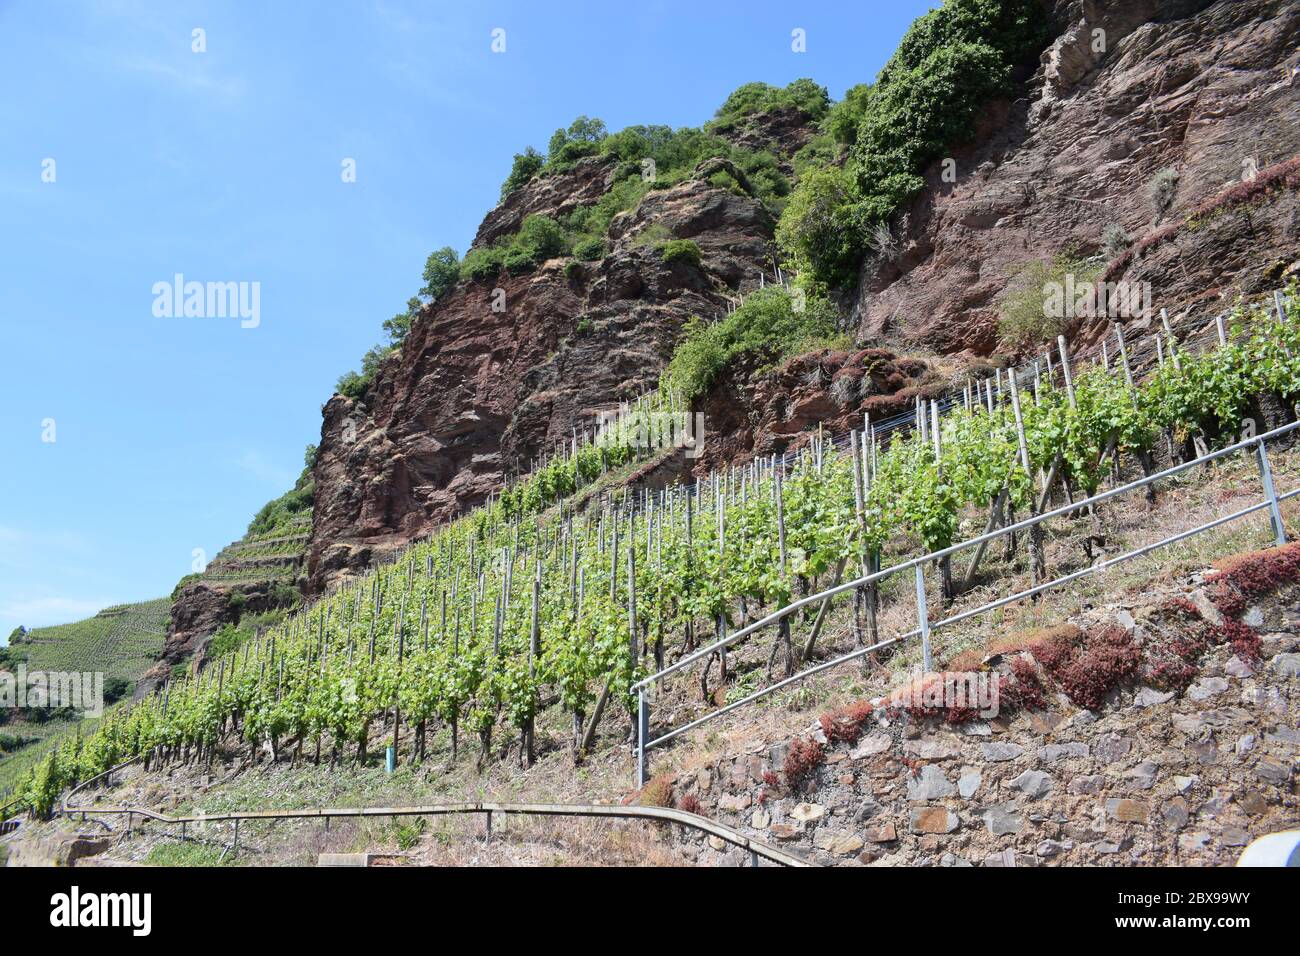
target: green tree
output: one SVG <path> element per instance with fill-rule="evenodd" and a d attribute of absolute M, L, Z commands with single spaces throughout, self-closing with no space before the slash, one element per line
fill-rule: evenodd
<path fill-rule="evenodd" d="M 420 295 L 430 301 L 437 301 L 454 286 L 459 277 L 460 267 L 458 254 L 451 246 L 445 246 L 430 254 L 426 262 L 423 273 L 424 285 L 420 291 Z"/>
<path fill-rule="evenodd" d="M 544 167 L 545 159 L 533 146 L 528 146 L 523 153 L 518 153 L 514 155 L 511 171 L 501 188 L 500 197 L 503 200 L 510 194 L 530 181 Z"/>
<path fill-rule="evenodd" d="M 839 167 L 831 166 L 808 172 L 793 193 L 779 221 L 776 234 L 778 243 L 784 254 L 801 275 L 836 286 L 850 286 L 856 278 L 857 267 L 866 250 L 867 226 L 863 220 L 858 191 L 851 175 Z"/>
<path fill-rule="evenodd" d="M 562 128 L 556 130 L 549 141 L 546 165 L 552 168 L 560 169 L 572 164 L 577 159 L 596 153 L 601 142 L 608 134 L 603 120 L 580 115 L 566 129 Z"/>

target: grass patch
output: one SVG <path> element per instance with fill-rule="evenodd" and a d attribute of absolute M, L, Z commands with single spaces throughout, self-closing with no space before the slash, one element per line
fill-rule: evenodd
<path fill-rule="evenodd" d="M 230 865 L 228 861 L 222 861 L 222 851 L 217 848 L 206 844 L 181 841 L 169 841 L 157 845 L 151 849 L 144 861 L 146 865 L 160 867 L 212 867 Z"/>

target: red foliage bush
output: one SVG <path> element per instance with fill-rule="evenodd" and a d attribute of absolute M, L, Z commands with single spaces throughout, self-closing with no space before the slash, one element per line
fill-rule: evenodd
<path fill-rule="evenodd" d="M 677 807 L 682 811 L 702 816 L 702 806 L 698 797 L 693 793 L 687 793 L 678 800 Z"/>
<path fill-rule="evenodd" d="M 952 726 L 960 726 L 974 720 L 979 714 L 979 710 L 973 707 L 965 706 L 965 707 L 954 704 L 945 711 L 943 717 L 944 722 Z"/>
<path fill-rule="evenodd" d="M 770 770 L 765 770 L 763 773 L 763 781 L 766 786 L 771 787 L 776 787 L 779 783 L 779 779 L 776 773 Z"/>
<path fill-rule="evenodd" d="M 1147 667 L 1144 672 L 1144 681 L 1154 688 L 1165 690 L 1183 691 L 1191 684 L 1198 672 L 1195 666 L 1177 658 L 1166 658 Z"/>
<path fill-rule="evenodd" d="M 820 743 L 810 739 L 798 739 L 792 742 L 784 762 L 783 771 L 788 785 L 792 788 L 810 776 L 821 765 L 824 755 L 823 747 Z"/>
<path fill-rule="evenodd" d="M 1202 615 L 1194 603 L 1186 597 L 1179 596 L 1166 601 L 1158 610 L 1164 616 L 1187 623 L 1198 622 L 1202 620 Z"/>
<path fill-rule="evenodd" d="M 874 711 L 870 702 L 862 701 L 822 714 L 819 718 L 820 725 L 828 741 L 833 744 L 838 742 L 853 743 L 857 741 L 862 728 Z"/>
<path fill-rule="evenodd" d="M 1059 680 L 1061 671 L 1071 659 L 1075 650 L 1075 643 L 1061 636 L 1052 636 L 1032 641 L 1026 648 L 1050 676 Z"/>
<path fill-rule="evenodd" d="M 999 709 L 1001 713 L 1012 713 L 1025 710 L 1038 710 L 1045 706 L 1044 690 L 1033 663 L 1019 655 L 1011 661 L 1010 676 L 1002 679 L 999 686 Z"/>
<path fill-rule="evenodd" d="M 1238 618 L 1243 614 L 1249 601 L 1275 592 L 1283 586 L 1300 582 L 1300 542 L 1231 558 L 1217 563 L 1218 572 L 1212 582 L 1211 601 L 1225 617 Z"/>
<path fill-rule="evenodd" d="M 1093 711 L 1101 707 L 1108 692 L 1135 672 L 1141 660 L 1139 649 L 1134 644 L 1132 634 L 1124 628 L 1112 626 L 1088 637 L 1083 648 L 1066 663 L 1061 664 L 1053 677 L 1059 681 L 1062 689 L 1076 705 Z"/>
<path fill-rule="evenodd" d="M 1221 643 L 1230 643 L 1234 653 L 1245 661 L 1258 662 L 1261 656 L 1262 647 L 1259 635 L 1255 630 L 1242 622 L 1234 619 L 1225 619 L 1224 623 L 1218 630 L 1218 636 Z"/>

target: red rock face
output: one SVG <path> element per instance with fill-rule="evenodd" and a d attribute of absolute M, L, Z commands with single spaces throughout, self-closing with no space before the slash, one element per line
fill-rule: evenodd
<path fill-rule="evenodd" d="M 897 261 L 865 263 L 854 314 L 864 341 L 893 341 L 898 347 L 989 354 L 996 349 L 997 298 L 1024 265 L 1072 248 L 1086 255 L 1098 254 L 1105 227 L 1118 224 L 1135 240 L 1153 228 L 1176 219 L 1241 175 L 1251 156 L 1260 169 L 1300 153 L 1300 85 L 1291 74 L 1300 61 L 1300 7 L 1282 0 L 1094 0 L 1056 5 L 1064 31 L 1047 51 L 1025 99 L 991 108 L 975 143 L 955 151 L 957 182 L 943 183 L 941 162 L 928 170 L 926 191 L 906 210 L 897 228 L 903 248 Z M 1151 282 L 1154 304 L 1173 313 L 1210 293 L 1252 291 L 1275 280 L 1279 267 L 1300 258 L 1294 203 L 1280 202 L 1228 220 L 1135 269 L 1134 277 Z M 1171 167 L 1180 174 L 1171 205 L 1160 213 L 1150 195 L 1157 171 Z M 1096 29 L 1106 30 L 1106 53 L 1093 51 Z"/>
<path fill-rule="evenodd" d="M 259 582 L 230 586 L 217 585 L 202 581 L 196 581 L 182 588 L 172 603 L 171 620 L 162 657 L 137 683 L 135 698 L 141 698 L 167 679 L 173 667 L 180 662 L 197 657 L 201 660 L 208 640 L 223 624 L 237 622 L 242 613 L 257 614 L 281 606 L 272 582 Z M 244 602 L 239 611 L 232 609 L 229 602 L 231 593 L 237 590 L 243 594 Z"/>
<path fill-rule="evenodd" d="M 581 263 L 566 271 L 563 261 L 548 262 L 532 273 L 479 284 L 464 282 L 419 317 L 400 353 L 386 363 L 362 405 L 337 395 L 326 405 L 315 475 L 316 493 L 309 571 L 312 590 L 322 588 L 485 500 L 490 492 L 580 430 L 594 427 L 596 413 L 653 387 L 688 317 L 721 315 L 735 290 L 756 287 L 762 270 L 770 271 L 771 217 L 758 201 L 710 185 L 701 179 L 649 194 L 636 210 L 618 216 L 611 226 L 612 253 L 598 263 Z M 602 191 L 609 165 L 593 159 L 579 164 L 560 185 L 548 178 L 531 182 L 490 214 L 476 241 L 489 241 L 508 232 L 528 213 L 559 214 L 576 196 L 595 197 Z M 653 247 L 638 240 L 650 224 L 696 242 L 702 251 L 702 269 L 684 262 L 664 263 Z"/>
<path fill-rule="evenodd" d="M 922 361 L 900 358 L 886 349 L 863 349 L 850 352 L 823 350 L 797 356 L 767 375 L 752 376 L 743 368 L 730 369 L 703 400 L 705 451 L 697 460 L 687 462 L 692 473 L 701 477 L 717 467 L 803 447 L 821 426 L 826 436 L 838 436 L 863 427 L 865 415 L 877 423 L 914 409 L 916 396 L 933 397 L 945 391 L 948 385 Z"/>

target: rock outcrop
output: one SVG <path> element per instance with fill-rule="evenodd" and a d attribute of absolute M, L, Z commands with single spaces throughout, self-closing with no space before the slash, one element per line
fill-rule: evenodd
<path fill-rule="evenodd" d="M 636 209 L 616 216 L 610 228 L 611 253 L 597 263 L 547 262 L 533 272 L 481 284 L 465 281 L 419 317 L 399 354 L 383 366 L 363 404 L 337 395 L 327 404 L 315 472 L 315 513 L 309 567 L 312 588 L 322 588 L 342 574 L 362 567 L 480 502 L 539 455 L 596 424 L 596 413 L 653 387 L 687 319 L 722 314 L 731 295 L 758 285 L 761 271 L 769 270 L 773 218 L 757 200 L 696 178 L 647 195 Z M 559 214 L 574 194 L 597 195 L 607 167 L 592 159 L 571 170 L 562 189 L 547 176 L 520 189 L 489 215 L 478 241 L 499 236 L 528 213 Z M 701 267 L 683 261 L 665 262 L 643 235 L 653 225 L 655 235 L 694 240 L 701 250 Z"/>
<path fill-rule="evenodd" d="M 1055 5 L 1063 31 L 1048 49 L 1024 99 L 992 106 L 973 141 L 953 151 L 957 181 L 944 182 L 942 160 L 927 171 L 927 187 L 895 223 L 902 250 L 894 259 L 871 258 L 863 267 L 854 309 L 861 340 L 936 351 L 990 353 L 996 350 L 998 298 L 1025 265 L 1068 250 L 1100 258 L 1104 230 L 1119 226 L 1133 241 L 1184 216 L 1226 186 L 1300 153 L 1300 7 L 1286 0 L 1076 0 Z M 1207 234 L 1191 231 L 1153 257 L 1143 257 L 1114 277 L 1151 282 L 1156 308 L 1209 310 L 1236 297 L 1264 290 L 1300 255 L 1300 233 L 1293 194 L 1223 218 Z M 1177 176 L 1165 202 L 1153 194 L 1156 175 L 1167 168 Z"/>
<path fill-rule="evenodd" d="M 212 635 L 226 623 L 237 623 L 244 613 L 255 614 L 286 606 L 286 595 L 278 590 L 273 582 L 259 581 L 225 585 L 201 580 L 182 585 L 173 600 L 170 624 L 162 656 L 137 684 L 135 695 L 137 699 L 144 696 L 165 680 L 176 665 L 185 661 L 202 662 L 203 651 Z M 236 592 L 242 597 L 231 600 Z"/>

